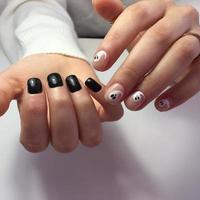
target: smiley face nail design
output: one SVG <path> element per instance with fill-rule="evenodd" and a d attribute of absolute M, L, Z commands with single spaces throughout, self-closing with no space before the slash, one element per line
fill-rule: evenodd
<path fill-rule="evenodd" d="M 120 101 L 120 100 L 123 95 L 123 93 L 119 90 L 115 90 L 113 91 L 108 95 L 108 99 L 113 102 L 117 102 Z"/>
<path fill-rule="evenodd" d="M 132 97 L 132 98 L 135 103 L 140 103 L 138 102 L 142 103 L 144 101 L 145 97 L 143 93 L 139 91 L 138 91 L 134 93 Z"/>
<path fill-rule="evenodd" d="M 105 94 L 105 99 L 108 103 L 115 104 L 119 103 L 123 98 L 124 93 L 124 89 L 122 85 L 118 83 L 114 83 L 116 84 L 111 85 Z"/>
<path fill-rule="evenodd" d="M 158 102 L 158 107 L 162 109 L 163 110 L 168 110 L 170 107 L 170 101 L 167 99 L 163 99 Z"/>
<path fill-rule="evenodd" d="M 98 52 L 97 53 L 94 57 L 94 61 L 92 62 L 97 62 L 105 60 L 107 57 L 107 53 L 104 51 L 102 50 Z"/>

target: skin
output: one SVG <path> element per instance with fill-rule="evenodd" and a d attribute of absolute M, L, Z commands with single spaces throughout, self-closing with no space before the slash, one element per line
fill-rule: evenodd
<path fill-rule="evenodd" d="M 156 108 L 160 111 L 166 111 L 176 107 L 184 103 L 200 90 L 200 59 L 198 57 L 200 53 L 200 42 L 197 37 L 190 35 L 183 35 L 188 32 L 193 32 L 200 35 L 199 14 L 195 8 L 189 5 L 177 5 L 171 0 L 142 0 L 125 8 L 120 0 L 93 0 L 94 7 L 99 14 L 107 20 L 113 23 L 112 27 L 105 37 L 105 38 L 99 46 L 96 52 L 103 50 L 108 54 L 106 63 L 99 65 L 92 63 L 98 71 L 104 71 L 110 68 L 116 61 L 125 49 L 129 50 L 128 56 L 109 82 L 105 89 L 105 95 L 109 88 L 113 85 L 117 83 L 123 88 L 124 94 L 121 100 L 124 100 L 127 107 L 131 110 L 138 110 L 142 109 L 154 99 Z M 137 91 L 142 92 L 145 96 L 145 100 L 141 103 L 134 103 L 131 96 Z M 166 109 L 160 108 L 158 105 L 161 99 L 168 99 L 170 103 L 170 107 Z M 102 11 L 105 3 L 107 10 Z"/>
<path fill-rule="evenodd" d="M 56 151 L 65 153 L 73 151 L 77 146 L 79 142 L 89 147 L 93 147 L 99 144 L 102 139 L 102 133 L 101 122 L 118 120 L 123 114 L 123 110 L 120 104 L 111 106 L 106 103 L 102 97 L 104 86 L 100 83 L 91 67 L 88 63 L 82 60 L 61 55 L 51 54 L 40 54 L 27 57 L 21 60 L 4 71 L 0 73 L 0 79 L 1 83 L 0 90 L 0 96 L 2 97 L 0 101 L 0 115 L 4 114 L 8 108 L 11 100 L 15 99 L 17 100 L 21 121 L 21 128 L 20 141 L 27 150 L 34 153 L 43 151 L 51 143 Z M 27 80 L 33 77 L 39 78 L 42 82 L 43 86 L 43 92 L 38 94 L 29 94 L 27 91 Z M 65 83 L 65 78 L 72 74 L 77 76 L 82 86 L 82 89 L 74 93 L 70 93 Z M 54 72 L 58 73 L 62 76 L 64 87 L 49 88 L 47 81 L 47 76 Z M 101 84 L 103 88 L 100 92 L 95 94 L 84 86 L 85 79 L 91 77 Z"/>

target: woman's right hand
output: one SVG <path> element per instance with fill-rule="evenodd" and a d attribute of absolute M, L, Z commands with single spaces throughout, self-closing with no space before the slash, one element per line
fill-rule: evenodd
<path fill-rule="evenodd" d="M 8 108 L 11 100 L 17 99 L 21 122 L 21 128 L 20 141 L 29 152 L 39 152 L 47 148 L 50 141 L 54 149 L 60 152 L 70 152 L 75 149 L 80 141 L 85 145 L 91 147 L 95 146 L 101 142 L 102 136 L 101 122 L 118 120 L 123 114 L 123 110 L 120 104 L 111 106 L 104 100 L 103 95 L 104 86 L 100 83 L 90 65 L 82 60 L 61 55 L 53 54 L 40 54 L 27 57 L 12 66 L 6 70 L 0 73 L 0 78 L 1 82 L 0 89 L 0 115 L 4 114 Z M 89 87 L 85 88 L 84 81 Z"/>

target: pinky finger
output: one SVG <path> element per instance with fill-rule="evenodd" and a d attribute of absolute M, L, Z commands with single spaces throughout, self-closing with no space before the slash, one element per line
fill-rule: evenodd
<path fill-rule="evenodd" d="M 156 99 L 155 103 L 155 107 L 160 111 L 167 111 L 172 109 L 184 103 L 185 102 L 200 91 L 200 61 L 198 62 L 199 66 L 195 66 L 191 67 L 192 70 L 179 82 L 175 85 L 169 89 L 167 90 Z"/>
<path fill-rule="evenodd" d="M 105 87 L 104 85 L 98 82 L 94 79 L 92 78 L 88 78 L 85 82 L 85 84 L 89 90 L 88 90 L 89 92 L 96 101 L 100 104 L 98 108 L 99 108 L 98 110 L 99 116 L 102 122 L 107 121 L 115 121 L 120 119 L 123 115 L 123 109 L 121 105 L 122 104 L 113 105 L 109 104 L 105 99 L 104 97 L 105 93 L 104 89 Z"/>

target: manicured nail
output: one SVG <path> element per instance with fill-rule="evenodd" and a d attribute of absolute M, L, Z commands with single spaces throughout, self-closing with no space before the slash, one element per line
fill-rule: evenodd
<path fill-rule="evenodd" d="M 108 56 L 106 52 L 102 50 L 98 52 L 97 52 L 95 56 L 94 57 L 93 62 L 93 66 L 96 68 L 102 68 L 106 67 L 106 66 L 108 62 Z"/>
<path fill-rule="evenodd" d="M 49 74 L 47 78 L 49 87 L 52 88 L 63 86 L 63 82 L 61 77 L 60 74 L 56 73 L 51 73 L 53 74 Z"/>
<path fill-rule="evenodd" d="M 33 94 L 37 94 L 42 92 L 42 84 L 40 79 L 36 78 L 30 78 L 27 82 L 28 93 Z"/>
<path fill-rule="evenodd" d="M 120 102 L 122 98 L 124 93 L 124 89 L 123 86 L 117 83 L 113 85 L 108 89 L 108 90 L 105 95 L 105 99 L 110 103 L 116 103 Z"/>
<path fill-rule="evenodd" d="M 71 75 L 67 77 L 66 80 L 65 80 L 69 90 L 70 90 L 71 93 L 77 92 L 77 91 L 81 90 L 82 87 L 81 86 L 78 79 L 75 75 Z"/>
<path fill-rule="evenodd" d="M 166 111 L 171 107 L 170 103 L 171 104 L 169 99 L 160 99 L 162 100 L 158 101 L 157 106 L 160 111 Z"/>
<path fill-rule="evenodd" d="M 85 84 L 88 88 L 94 92 L 99 92 L 102 88 L 102 86 L 97 82 L 93 79 L 92 78 L 88 78 L 85 82 Z"/>
<path fill-rule="evenodd" d="M 136 108 L 140 106 L 145 100 L 145 96 L 141 91 L 137 91 L 132 95 L 131 99 L 132 97 L 132 102 L 134 107 Z"/>

